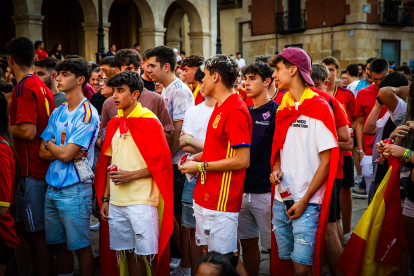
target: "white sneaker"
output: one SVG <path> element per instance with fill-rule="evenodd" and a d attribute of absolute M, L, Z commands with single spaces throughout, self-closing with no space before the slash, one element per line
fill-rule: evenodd
<path fill-rule="evenodd" d="M 99 231 L 100 227 L 100 223 L 98 222 L 97 224 L 93 225 L 90 226 L 90 230 L 93 231 Z"/>
<path fill-rule="evenodd" d="M 173 276 L 190 276 L 191 274 L 191 268 L 187 269 L 184 269 L 188 271 L 187 272 L 179 265 L 176 269 L 170 272 L 170 275 Z"/>
<path fill-rule="evenodd" d="M 174 270 L 175 269 L 180 265 L 181 261 L 181 259 L 175 258 L 171 258 L 170 265 L 170 269 Z"/>
<path fill-rule="evenodd" d="M 348 234 L 344 234 L 344 245 L 346 245 L 349 240 L 351 236 L 351 233 L 346 233 Z"/>

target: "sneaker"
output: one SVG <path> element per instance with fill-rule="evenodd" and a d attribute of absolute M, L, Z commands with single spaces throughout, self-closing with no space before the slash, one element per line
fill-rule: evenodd
<path fill-rule="evenodd" d="M 344 234 L 344 247 L 346 245 L 349 240 L 351 236 L 351 233 L 346 233 L 348 234 Z"/>
<path fill-rule="evenodd" d="M 100 225 L 99 221 L 97 224 L 93 225 L 90 226 L 90 230 L 93 231 L 99 231 Z"/>
<path fill-rule="evenodd" d="M 358 187 L 352 189 L 352 197 L 356 198 L 360 198 L 364 199 L 369 197 L 368 196 L 365 190 L 363 189 L 361 189 Z"/>
<path fill-rule="evenodd" d="M 181 263 L 181 259 L 175 258 L 171 258 L 170 265 L 170 269 L 173 270 L 177 268 L 180 264 Z"/>
<path fill-rule="evenodd" d="M 173 276 L 190 276 L 191 274 L 191 268 L 185 269 L 183 268 L 179 265 L 176 269 L 170 272 L 170 275 Z"/>

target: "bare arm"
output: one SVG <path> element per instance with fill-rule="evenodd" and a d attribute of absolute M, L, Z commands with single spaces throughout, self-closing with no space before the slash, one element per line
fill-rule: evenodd
<path fill-rule="evenodd" d="M 380 99 L 388 109 L 392 112 L 394 112 L 398 104 L 399 98 L 405 99 L 408 95 L 408 87 L 401 87 L 397 88 L 391 87 L 384 87 L 379 90 L 379 94 L 378 95 Z"/>
<path fill-rule="evenodd" d="M 172 134 L 171 144 L 170 146 L 171 156 L 172 156 L 176 153 L 179 148 L 179 138 L 180 136 L 183 123 L 182 119 L 181 121 L 175 121 L 173 122 L 174 128 L 174 130 Z"/>
<path fill-rule="evenodd" d="M 116 186 L 117 185 L 128 183 L 134 180 L 136 180 L 144 178 L 148 178 L 152 177 L 152 175 L 148 168 L 132 171 L 123 171 L 125 170 L 113 171 L 109 172 L 109 176 Z"/>
<path fill-rule="evenodd" d="M 354 139 L 350 136 L 349 140 L 346 142 L 340 142 L 338 143 L 339 147 L 339 150 L 342 151 L 352 151 L 354 145 L 353 140 Z M 349 129 L 348 130 L 349 132 Z"/>
<path fill-rule="evenodd" d="M 42 139 L 40 143 L 39 150 L 39 157 L 45 160 L 52 161 L 56 160 L 56 158 L 48 149 L 47 151 L 44 145 L 45 141 L 45 140 Z"/>
<path fill-rule="evenodd" d="M 11 131 L 14 138 L 18 138 L 26 140 L 33 140 L 35 137 L 37 132 L 36 125 L 26 122 L 25 123 L 21 123 L 17 125 L 11 126 Z"/>
<path fill-rule="evenodd" d="M 233 171 L 247 168 L 250 163 L 250 147 L 242 147 L 234 149 L 235 153 L 235 156 L 217 161 L 208 162 L 208 166 L 206 166 L 206 171 L 218 171 L 222 172 L 227 171 Z M 178 167 L 183 174 L 187 173 L 194 174 L 199 172 L 198 166 L 198 162 L 190 161 Z M 196 159 L 198 155 L 197 155 L 192 158 Z"/>
<path fill-rule="evenodd" d="M 349 126 L 347 125 L 346 125 L 337 129 L 338 141 L 341 142 L 348 142 L 350 138 Z"/>
<path fill-rule="evenodd" d="M 361 117 L 356 117 L 356 126 L 355 133 L 357 140 L 358 150 L 363 150 L 363 123 L 364 117 L 360 116 Z M 361 161 L 364 155 L 364 152 L 360 152 L 362 153 L 358 153 Z"/>
<path fill-rule="evenodd" d="M 35 54 L 35 61 L 39 61 L 39 58 L 37 54 Z"/>
<path fill-rule="evenodd" d="M 64 162 L 68 162 L 75 158 L 75 157 L 81 149 L 81 146 L 79 145 L 74 144 L 70 143 L 66 144 L 66 146 L 59 146 L 51 142 L 48 142 L 47 147 L 51 154 L 57 159 Z"/>
<path fill-rule="evenodd" d="M 167 143 L 170 147 L 172 140 L 172 133 L 163 132 L 165 133 L 166 141 L 167 139 Z"/>
<path fill-rule="evenodd" d="M 376 132 L 378 128 L 376 125 L 381 109 L 383 105 L 380 105 L 377 100 L 376 100 L 373 108 L 368 116 L 368 117 L 363 128 L 363 133 L 367 135 L 375 135 Z"/>
<path fill-rule="evenodd" d="M 330 163 L 331 149 L 320 152 L 321 162 L 311 182 L 307 191 L 303 197 L 298 201 L 287 211 L 287 215 L 288 215 L 290 219 L 299 218 L 303 213 L 309 203 L 311 199 L 320 188 L 323 184 L 327 177 L 329 172 Z"/>

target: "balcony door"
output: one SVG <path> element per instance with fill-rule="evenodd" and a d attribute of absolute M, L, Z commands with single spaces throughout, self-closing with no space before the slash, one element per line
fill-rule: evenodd
<path fill-rule="evenodd" d="M 300 29 L 301 27 L 301 0 L 289 0 L 288 7 L 288 17 L 289 19 L 288 24 L 288 28 L 292 30 L 295 29 Z"/>

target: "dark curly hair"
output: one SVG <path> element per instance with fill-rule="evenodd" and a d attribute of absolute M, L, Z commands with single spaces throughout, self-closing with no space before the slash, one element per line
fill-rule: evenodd
<path fill-rule="evenodd" d="M 58 60 L 54 58 L 50 57 L 47 57 L 43 59 L 35 62 L 34 65 L 37 66 L 42 67 L 47 69 L 50 73 L 54 71 L 56 66 L 58 62 Z"/>
<path fill-rule="evenodd" d="M 185 66 L 192 67 L 198 67 L 203 64 L 203 63 L 205 60 L 205 58 L 198 54 L 193 54 L 187 57 L 183 60 L 182 60 L 180 65 L 184 68 Z"/>
<path fill-rule="evenodd" d="M 114 62 L 114 56 L 109 56 L 104 58 L 103 58 L 99 61 L 99 65 L 107 65 L 111 67 L 115 67 Z"/>
<path fill-rule="evenodd" d="M 82 77 L 82 75 L 85 79 L 85 80 L 82 85 L 82 89 L 87 84 L 90 78 L 91 74 L 91 68 L 87 61 L 82 58 L 72 58 L 61 61 L 56 65 L 56 70 L 57 72 L 64 71 L 68 71 L 74 74 L 76 78 Z"/>
<path fill-rule="evenodd" d="M 250 74 L 256 75 L 260 76 L 263 82 L 268 78 L 272 78 L 273 71 L 272 68 L 270 68 L 268 64 L 265 63 L 260 61 L 261 62 L 254 62 L 251 64 L 243 68 L 242 73 L 243 75 Z"/>
<path fill-rule="evenodd" d="M 229 260 L 228 257 L 217 252 L 213 251 L 211 251 L 204 255 L 200 261 L 198 268 L 199 268 L 201 264 L 205 263 L 214 265 L 217 270 L 218 270 L 219 274 L 219 275 L 232 276 L 239 276 L 239 275 L 234 267 Z"/>
<path fill-rule="evenodd" d="M 127 85 L 130 89 L 131 93 L 138 90 L 140 93 L 142 92 L 144 87 L 143 82 L 140 76 L 135 72 L 128 71 L 124 71 L 124 72 L 119 73 L 114 76 L 109 80 L 108 85 L 110 87 L 118 87 L 123 85 L 123 84 Z"/>
<path fill-rule="evenodd" d="M 205 75 L 203 71 L 202 71 L 199 67 L 195 73 L 194 77 L 194 81 L 195 80 L 198 82 L 202 82 L 203 79 Z"/>
<path fill-rule="evenodd" d="M 204 68 L 210 71 L 210 75 L 217 73 L 221 76 L 222 83 L 228 88 L 233 88 L 239 73 L 239 69 L 236 61 L 227 54 L 217 54 L 212 57 L 206 60 L 204 64 Z"/>
<path fill-rule="evenodd" d="M 132 64 L 136 67 L 140 67 L 141 63 L 141 60 L 139 55 L 135 50 L 131 49 L 122 49 L 117 52 L 116 53 L 114 59 L 114 64 L 119 70 L 124 65 L 128 65 Z"/>

